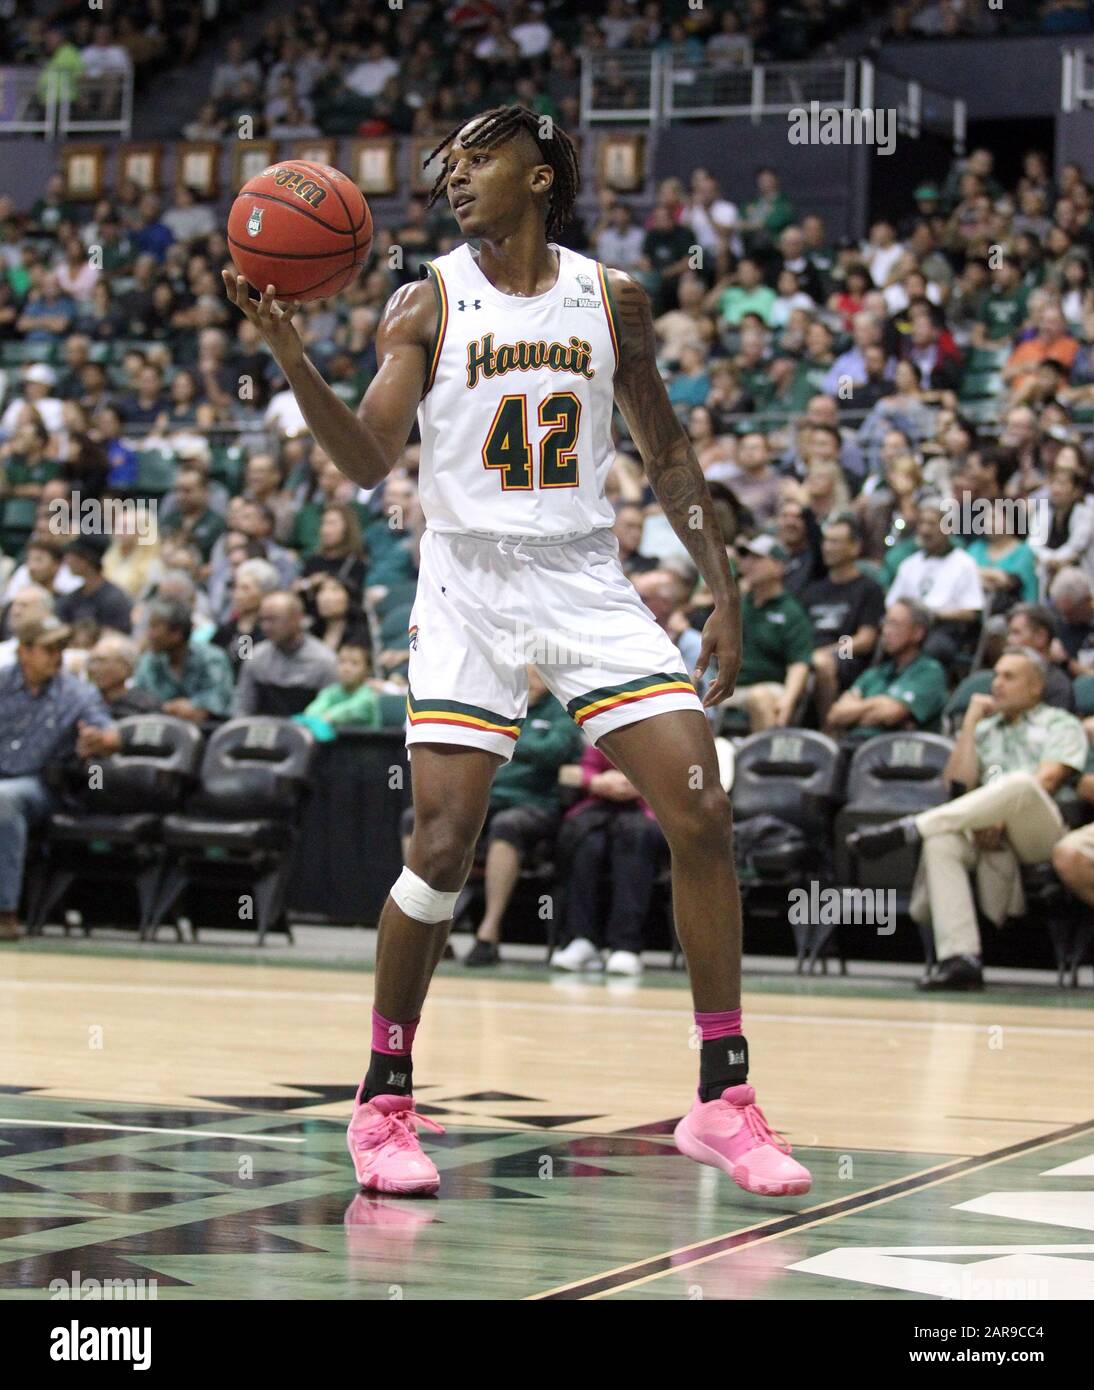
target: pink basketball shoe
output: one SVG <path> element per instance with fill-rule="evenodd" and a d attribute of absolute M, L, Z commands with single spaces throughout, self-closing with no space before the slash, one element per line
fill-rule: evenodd
<path fill-rule="evenodd" d="M 751 1085 L 741 1084 L 725 1089 L 719 1099 L 703 1103 L 697 1097 L 690 1111 L 677 1125 L 674 1132 L 675 1141 L 681 1152 L 695 1161 L 722 1169 L 743 1189 L 756 1195 L 773 1196 L 799 1195 L 808 1191 L 811 1185 L 810 1172 L 790 1156 L 792 1146 L 771 1129 L 755 1100 L 755 1092 Z"/>
<path fill-rule="evenodd" d="M 394 1194 L 433 1195 L 439 1188 L 439 1175 L 434 1164 L 422 1150 L 414 1128 L 422 1124 L 437 1133 L 444 1133 L 443 1127 L 432 1119 L 415 1111 L 413 1097 L 382 1094 L 362 1104 L 359 1087 L 353 1115 L 347 1130 L 347 1145 L 354 1164 L 357 1181 L 363 1189 Z"/>

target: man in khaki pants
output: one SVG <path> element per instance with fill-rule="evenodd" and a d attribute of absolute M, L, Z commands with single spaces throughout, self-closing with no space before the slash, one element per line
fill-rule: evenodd
<path fill-rule="evenodd" d="M 944 779 L 974 789 L 939 807 L 848 836 L 849 849 L 870 858 L 906 844 L 922 842 L 922 852 L 909 910 L 915 921 L 932 926 L 939 965 L 919 985 L 927 990 L 983 988 L 979 932 L 968 870 L 976 868 L 978 898 L 985 915 L 997 925 L 1025 910 L 1019 866 L 1047 861 L 1067 830 L 1054 797 L 1087 763 L 1087 736 L 1076 717 L 1042 702 L 1047 668 L 1042 658 L 1029 647 L 1008 646 L 996 664 L 991 695 L 973 695 L 957 740 L 944 770 Z"/>

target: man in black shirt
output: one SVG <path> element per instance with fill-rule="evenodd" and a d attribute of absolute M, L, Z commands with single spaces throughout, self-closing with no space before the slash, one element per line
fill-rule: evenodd
<path fill-rule="evenodd" d="M 815 677 L 814 700 L 822 727 L 838 696 L 867 668 L 876 644 L 885 606 L 882 586 L 859 571 L 858 562 L 863 538 L 857 520 L 845 514 L 833 518 L 823 530 L 822 555 L 828 574 L 808 585 L 799 598 L 811 621 L 814 638 L 813 668 Z"/>
<path fill-rule="evenodd" d="M 125 633 L 131 632 L 131 603 L 124 591 L 102 576 L 103 557 L 109 546 L 109 538 L 90 535 L 79 535 L 64 546 L 69 572 L 83 581 L 82 586 L 60 599 L 56 609 L 63 622 L 70 625 L 83 620 L 91 620 L 101 629 L 110 628 Z"/>
<path fill-rule="evenodd" d="M 689 254 L 695 242 L 695 236 L 690 227 L 674 222 L 667 207 L 659 204 L 653 211 L 650 229 L 644 239 L 642 251 L 645 264 L 642 268 L 660 275 L 660 289 L 655 298 L 655 316 L 677 307 L 676 287 L 681 274 L 689 268 Z"/>

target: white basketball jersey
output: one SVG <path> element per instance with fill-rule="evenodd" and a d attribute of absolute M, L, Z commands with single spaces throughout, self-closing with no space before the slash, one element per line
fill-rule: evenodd
<path fill-rule="evenodd" d="M 467 243 L 425 266 L 438 296 L 439 326 L 418 418 L 421 440 L 419 499 L 430 530 L 476 532 L 502 536 L 573 537 L 612 525 L 615 513 L 603 494 L 614 455 L 611 427 L 618 340 L 601 264 L 550 242 L 559 255 L 559 274 L 554 287 L 533 299 L 503 294 L 482 274 Z"/>

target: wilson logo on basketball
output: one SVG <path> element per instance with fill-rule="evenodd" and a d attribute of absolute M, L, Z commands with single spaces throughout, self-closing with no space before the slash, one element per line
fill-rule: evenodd
<path fill-rule="evenodd" d="M 328 194 L 319 184 L 305 176 L 298 170 L 275 166 L 268 171 L 275 184 L 294 193 L 314 209 L 319 207 Z"/>

